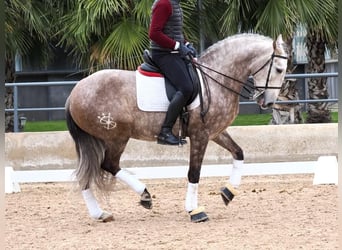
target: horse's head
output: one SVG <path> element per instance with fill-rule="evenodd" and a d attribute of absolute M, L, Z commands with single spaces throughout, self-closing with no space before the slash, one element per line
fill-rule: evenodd
<path fill-rule="evenodd" d="M 266 109 L 272 106 L 276 100 L 279 94 L 281 87 L 283 83 L 286 71 L 287 65 L 287 61 L 288 57 L 284 47 L 284 43 L 280 34 L 277 39 L 273 43 L 273 53 L 269 56 L 268 60 L 259 63 L 257 68 L 252 75 L 256 89 L 253 99 L 255 99 L 262 109 Z"/>

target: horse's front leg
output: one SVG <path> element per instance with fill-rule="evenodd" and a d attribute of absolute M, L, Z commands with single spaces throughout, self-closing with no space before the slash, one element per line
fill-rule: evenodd
<path fill-rule="evenodd" d="M 191 137 L 190 156 L 190 161 L 188 173 L 188 184 L 185 203 L 185 207 L 186 211 L 190 214 L 191 220 L 193 222 L 203 222 L 209 219 L 205 212 L 203 207 L 198 207 L 198 186 L 199 184 L 201 167 L 203 159 L 208 143 L 208 136 L 204 134 L 196 137 Z"/>
<path fill-rule="evenodd" d="M 230 176 L 229 180 L 225 187 L 221 188 L 221 195 L 224 202 L 227 206 L 237 193 L 236 189 L 240 185 L 242 173 L 242 170 L 244 159 L 243 151 L 242 150 L 231 137 L 226 130 L 216 137 L 213 141 L 224 148 L 228 150 L 232 154 L 233 158 L 233 167 Z"/>

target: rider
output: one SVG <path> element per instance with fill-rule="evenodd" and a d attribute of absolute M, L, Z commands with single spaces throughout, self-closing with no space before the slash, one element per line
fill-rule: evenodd
<path fill-rule="evenodd" d="M 160 132 L 158 136 L 158 143 L 162 144 L 173 145 L 179 144 L 180 140 L 172 133 L 172 129 L 180 113 L 191 97 L 193 90 L 192 82 L 188 72 L 186 63 L 184 59 L 189 55 L 196 57 L 196 51 L 190 43 L 185 40 L 183 33 L 183 19 L 182 10 L 180 4 L 180 0 L 155 0 L 152 6 L 152 13 L 149 31 L 149 37 L 151 40 L 151 57 L 161 70 L 166 78 L 168 78 L 177 90 L 170 103 Z M 181 140 L 182 144 L 187 142 L 185 140 Z"/>

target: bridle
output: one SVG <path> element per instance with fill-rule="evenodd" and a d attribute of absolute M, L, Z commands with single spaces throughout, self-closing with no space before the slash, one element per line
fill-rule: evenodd
<path fill-rule="evenodd" d="M 273 61 L 275 57 L 283 59 L 289 59 L 285 56 L 277 55 L 273 52 L 271 56 L 259 69 L 254 72 L 251 76 L 254 76 L 267 66 L 266 65 L 270 63 L 265 86 L 254 86 L 254 81 L 253 83 L 251 79 L 247 79 L 247 83 L 222 73 L 202 64 L 199 63 L 194 60 L 189 60 L 193 65 L 196 68 L 201 72 L 201 74 L 209 78 L 222 87 L 244 98 L 249 99 L 249 96 L 246 96 L 223 84 L 218 81 L 209 74 L 203 71 L 203 68 L 229 79 L 230 79 L 240 84 L 245 90 L 251 94 L 250 87 L 253 91 L 258 90 L 258 93 L 254 97 L 262 95 L 267 89 L 281 89 L 281 87 L 274 87 L 268 86 L 271 70 L 273 65 Z M 202 95 L 201 90 L 199 91 L 201 102 L 201 117 L 204 122 L 204 115 L 208 112 L 211 101 L 210 89 L 206 80 L 204 82 L 204 86 L 207 93 L 208 99 L 208 106 L 206 110 L 204 110 L 203 103 L 203 99 Z"/>
<path fill-rule="evenodd" d="M 255 89 L 281 89 L 281 87 L 272 87 L 268 86 L 270 75 L 273 64 L 273 60 L 275 57 L 288 60 L 288 57 L 274 54 L 274 52 L 273 52 L 270 59 L 263 65 L 254 73 L 251 75 L 254 76 L 258 73 L 269 63 L 271 63 L 270 64 L 266 80 L 266 82 L 265 86 L 254 86 Z"/>
<path fill-rule="evenodd" d="M 254 86 L 254 84 L 251 79 L 247 79 L 247 83 L 235 78 L 222 73 L 215 70 L 211 68 L 192 60 L 192 63 L 200 70 L 202 74 L 209 78 L 224 88 L 229 90 L 245 98 L 249 98 L 226 86 L 219 82 L 207 73 L 206 73 L 201 69 L 203 68 L 220 75 L 224 77 L 232 80 L 238 83 L 244 87 L 249 93 L 251 91 L 247 88 L 250 88 L 254 90 L 264 89 L 263 92 L 267 89 L 281 89 L 281 87 L 276 87 L 268 86 L 271 70 L 273 65 L 273 61 L 275 57 L 283 59 L 288 59 L 288 57 L 280 55 L 277 55 L 273 52 L 269 59 L 257 70 L 253 73 L 252 72 L 251 76 L 255 76 L 257 74 L 263 69 L 270 63 L 265 86 Z M 252 84 L 252 86 L 248 84 L 248 83 Z"/>

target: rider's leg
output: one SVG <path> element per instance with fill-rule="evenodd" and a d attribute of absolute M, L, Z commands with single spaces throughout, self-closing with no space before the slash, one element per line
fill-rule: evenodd
<path fill-rule="evenodd" d="M 160 134 L 158 136 L 158 143 L 162 144 L 177 145 L 180 143 L 180 139 L 172 133 L 172 129 L 181 111 L 185 104 L 185 102 L 183 94 L 179 91 L 177 91 L 170 103 L 168 110 L 166 114 L 165 120 L 164 120 Z"/>
<path fill-rule="evenodd" d="M 158 65 L 164 74 L 170 81 L 173 84 L 177 91 L 170 103 L 160 134 L 158 136 L 158 143 L 164 144 L 177 145 L 181 142 L 179 138 L 172 134 L 172 129 L 182 109 L 186 104 L 191 97 L 193 91 L 193 87 L 191 79 L 186 64 L 182 58 L 177 54 L 167 53 L 153 52 L 152 50 L 152 55 L 153 59 Z"/>

